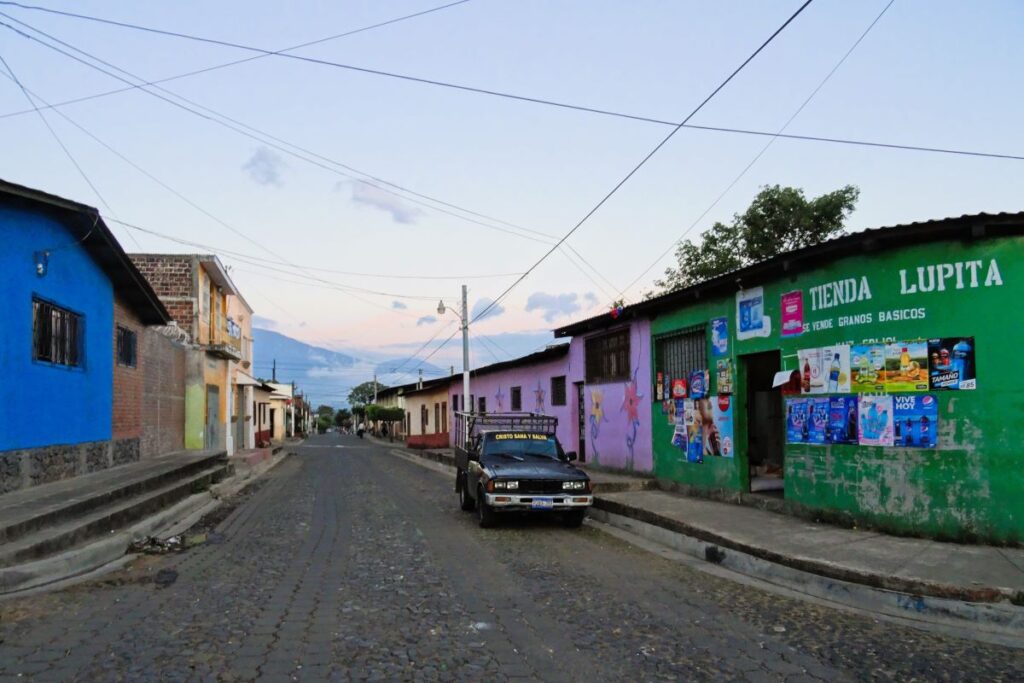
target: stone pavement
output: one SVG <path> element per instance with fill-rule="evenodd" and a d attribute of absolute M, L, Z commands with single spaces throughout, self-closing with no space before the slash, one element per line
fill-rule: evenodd
<path fill-rule="evenodd" d="M 865 530 L 843 528 L 757 508 L 687 496 L 658 490 L 655 480 L 597 470 L 587 470 L 595 484 L 596 507 L 796 569 L 832 578 L 905 593 L 978 602 L 996 602 L 1012 600 L 1024 606 L 1024 547 L 1009 548 L 981 545 L 955 544 L 908 537 L 898 537 Z M 454 454 L 449 449 L 434 449 L 425 456 L 450 465 Z"/>
<path fill-rule="evenodd" d="M 510 518 L 497 529 L 479 530 L 472 515 L 459 511 L 450 476 L 390 455 L 391 448 L 332 434 L 312 437 L 243 496 L 224 519 L 211 521 L 208 542 L 184 553 L 141 558 L 131 569 L 96 582 L 28 599 L 0 602 L 0 681 L 146 681 L 332 680 L 475 681 L 685 681 L 1017 680 L 1024 667 L 1022 651 L 923 632 L 788 598 L 708 574 L 638 549 L 594 528 L 564 529 L 556 518 Z"/>

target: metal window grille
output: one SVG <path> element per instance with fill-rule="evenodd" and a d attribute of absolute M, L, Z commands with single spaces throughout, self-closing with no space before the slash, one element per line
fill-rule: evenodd
<path fill-rule="evenodd" d="M 79 366 L 81 362 L 80 341 L 81 316 L 70 311 L 34 298 L 33 303 L 33 359 L 69 366 Z"/>
<path fill-rule="evenodd" d="M 628 328 L 622 330 L 587 339 L 585 348 L 586 360 L 586 383 L 599 383 L 628 380 L 630 376 L 630 333 Z"/>
<path fill-rule="evenodd" d="M 522 411 L 521 391 L 521 387 L 516 387 L 512 387 L 510 392 L 511 410 L 514 411 Z"/>
<path fill-rule="evenodd" d="M 656 341 L 657 369 L 668 378 L 679 378 L 688 377 L 693 371 L 708 369 L 706 327 L 702 325 L 689 328 L 673 335 L 659 338 Z"/>
<path fill-rule="evenodd" d="M 486 397 L 479 397 L 479 413 L 483 414 L 487 412 L 486 407 Z"/>
<path fill-rule="evenodd" d="M 551 378 L 551 406 L 563 406 L 567 404 L 566 391 L 566 376 L 560 376 Z"/>
<path fill-rule="evenodd" d="M 137 337 L 135 332 L 126 328 L 119 326 L 117 328 L 117 362 L 121 365 L 132 367 L 137 367 Z"/>

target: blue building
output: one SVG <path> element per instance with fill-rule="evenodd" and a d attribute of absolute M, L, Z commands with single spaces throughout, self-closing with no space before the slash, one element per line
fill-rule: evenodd
<path fill-rule="evenodd" d="M 166 325 L 171 319 L 153 290 L 125 254 L 95 208 L 0 180 L 0 233 L 4 243 L 0 255 L 0 373 L 5 379 L 0 385 L 0 493 L 100 470 L 119 462 L 112 437 L 114 398 L 114 373 L 119 351 L 133 360 L 137 352 L 133 336 L 131 349 L 115 349 L 121 339 L 115 328 L 115 299 L 145 325 Z"/>

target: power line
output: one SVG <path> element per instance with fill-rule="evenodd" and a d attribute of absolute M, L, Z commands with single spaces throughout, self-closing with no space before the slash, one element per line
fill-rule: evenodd
<path fill-rule="evenodd" d="M 329 171 L 371 186 L 406 200 L 473 224 L 526 239 L 550 244 L 554 236 L 497 219 L 433 197 L 419 193 L 386 180 L 371 175 L 282 139 L 159 86 L 158 89 L 182 101 L 199 108 L 218 118 L 214 118 L 139 86 L 144 92 L 184 110 L 295 157 Z M 302 154 L 307 154 L 424 199 L 516 228 L 520 232 L 487 223 L 414 199 L 325 165 Z M 91 59 L 140 81 L 145 80 L 139 76 L 74 46 L 67 42 L 0 11 L 0 15 Z M 120 81 L 130 83 L 126 79 L 79 58 L 5 23 L 0 22 L 4 26 L 22 36 Z M 199 207 L 168 187 L 171 191 L 214 220 L 235 232 L 235 229 Z M 600 289 L 608 293 L 595 278 L 567 255 L 571 263 Z M 607 282 L 606 278 L 576 250 L 570 245 L 566 245 L 577 257 Z M 267 251 L 263 246 L 243 235 L 246 239 Z M 547 239 L 540 239 L 524 233 L 542 236 Z M 265 138 L 276 141 L 282 144 L 269 143 Z M 281 145 L 291 147 L 303 153 L 298 153 Z M 239 126 L 253 132 L 241 130 L 235 126 Z"/>
<path fill-rule="evenodd" d="M 806 0 L 803 4 L 752 53 L 723 81 L 691 111 L 689 115 L 671 131 L 650 151 L 592 208 L 560 239 L 558 243 L 547 252 L 482 311 L 473 320 L 479 319 L 504 298 L 534 270 L 556 250 L 558 246 L 570 237 L 593 215 L 655 155 L 669 140 L 719 92 L 748 64 L 762 51 L 793 21 L 814 1 Z"/>
<path fill-rule="evenodd" d="M 847 50 L 832 68 L 780 128 L 775 136 L 770 139 L 741 171 L 683 233 L 642 272 L 624 288 L 619 291 L 620 296 L 630 289 L 652 269 L 669 253 L 681 243 L 688 233 L 690 233 L 763 156 L 783 132 L 799 115 L 844 63 L 891 7 L 895 0 L 890 0 Z"/>
<path fill-rule="evenodd" d="M 114 25 L 118 27 L 224 46 L 259 53 L 253 57 L 181 74 L 128 87 L 64 101 L 51 106 L 59 107 L 187 77 L 208 71 L 268 56 L 276 56 L 373 75 L 528 103 L 664 126 L 678 127 L 679 122 L 643 115 L 599 108 L 536 97 L 395 73 L 298 55 L 286 54 L 292 48 L 276 51 L 230 42 L 58 10 L 14 2 L 0 1 L 0 5 L 14 6 L 22 9 L 46 12 L 89 21 Z M 761 130 L 685 123 L 682 127 L 697 130 L 856 146 L 1020 161 L 1024 161 L 1024 155 L 984 152 L 951 148 L 880 142 L 847 138 L 793 134 L 780 134 Z M 0 118 L 27 114 L 32 110 L 3 113 Z"/>

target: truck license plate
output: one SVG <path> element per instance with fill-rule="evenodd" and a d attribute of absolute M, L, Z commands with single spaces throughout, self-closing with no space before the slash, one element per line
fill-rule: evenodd
<path fill-rule="evenodd" d="M 534 498 L 532 502 L 532 509 L 553 509 L 553 498 Z"/>

